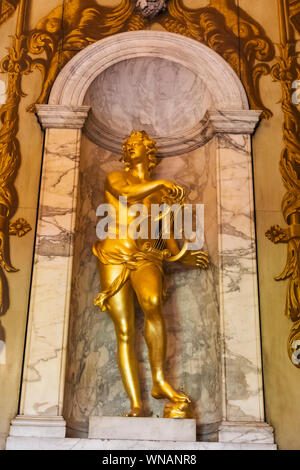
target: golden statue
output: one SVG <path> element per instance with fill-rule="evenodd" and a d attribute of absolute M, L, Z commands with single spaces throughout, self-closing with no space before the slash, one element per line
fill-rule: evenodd
<path fill-rule="evenodd" d="M 133 219 L 129 208 L 135 204 L 142 204 L 149 209 L 151 205 L 166 202 L 183 204 L 185 193 L 183 188 L 167 180 L 151 181 L 151 172 L 159 162 L 156 156 L 157 150 L 155 142 L 144 132 L 133 132 L 124 144 L 122 161 L 126 166 L 124 171 L 109 173 L 105 183 L 105 198 L 107 203 L 113 206 L 116 212 L 116 223 L 112 232 L 107 238 L 96 242 L 92 249 L 98 260 L 101 286 L 103 290 L 94 301 L 103 311 L 107 310 L 114 323 L 118 346 L 118 363 L 123 383 L 131 404 L 131 410 L 126 416 L 135 417 L 142 416 L 143 410 L 141 399 L 136 356 L 134 346 L 135 339 L 134 322 L 134 292 L 145 315 L 145 338 L 148 350 L 153 383 L 152 396 L 157 399 L 169 399 L 164 412 L 164 417 L 184 418 L 192 417 L 191 400 L 186 394 L 177 391 L 166 381 L 164 373 L 164 363 L 166 355 L 167 337 L 162 308 L 165 291 L 163 268 L 163 260 L 175 261 L 180 259 L 181 263 L 206 269 L 209 263 L 208 255 L 201 251 L 186 251 L 186 244 L 181 251 L 172 232 L 167 240 L 150 238 L 142 240 L 131 237 L 128 228 Z M 120 204 L 120 198 L 126 198 L 127 204 Z"/>

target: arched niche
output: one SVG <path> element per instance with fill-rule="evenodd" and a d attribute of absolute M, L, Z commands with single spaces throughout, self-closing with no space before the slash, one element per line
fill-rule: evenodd
<path fill-rule="evenodd" d="M 155 135 L 162 158 L 170 157 L 162 162 L 162 171 L 169 171 L 180 180 L 187 161 L 194 178 L 195 202 L 206 202 L 211 219 L 206 232 L 207 245 L 213 260 L 213 268 L 206 278 L 189 278 L 189 294 L 184 301 L 173 298 L 174 307 L 181 305 L 178 319 L 183 313 L 185 302 L 194 301 L 193 314 L 197 313 L 199 280 L 204 287 L 211 283 L 211 322 L 208 313 L 202 317 L 203 327 L 208 334 L 201 337 L 200 341 L 213 341 L 208 348 L 214 354 L 213 365 L 205 357 L 205 347 L 199 347 L 200 330 L 195 315 L 192 339 L 179 326 L 177 334 L 185 336 L 180 340 L 190 344 L 186 386 L 201 387 L 201 377 L 209 383 L 215 382 L 217 391 L 214 396 L 200 397 L 200 405 L 209 402 L 213 409 L 210 417 L 204 424 L 222 440 L 230 439 L 237 427 L 243 438 L 261 442 L 261 431 L 269 443 L 272 439 L 269 428 L 264 422 L 257 285 L 251 150 L 251 138 L 259 119 L 260 111 L 250 111 L 244 89 L 237 75 L 219 55 L 198 42 L 172 33 L 152 31 L 140 31 L 118 34 L 89 46 L 74 57 L 65 67 L 55 81 L 48 104 L 37 106 L 37 114 L 46 133 L 36 248 L 36 258 L 33 276 L 20 414 L 12 424 L 12 432 L 24 437 L 24 428 L 37 436 L 64 437 L 67 427 L 62 413 L 68 408 L 69 384 L 66 391 L 66 369 L 73 367 L 74 377 L 80 377 L 80 369 L 71 361 L 90 354 L 83 348 L 79 358 L 67 356 L 70 319 L 80 302 L 74 293 L 80 282 L 80 267 L 84 261 L 76 247 L 76 236 L 83 247 L 84 234 L 80 233 L 80 222 L 92 207 L 84 197 L 78 198 L 78 181 L 81 167 L 81 183 L 91 181 L 99 169 L 108 171 L 111 163 L 117 165 L 117 154 L 126 132 L 118 123 L 115 115 L 107 126 L 109 105 L 104 113 L 97 112 L 106 75 L 108 81 L 111 72 L 119 73 L 129 64 L 134 69 L 136 60 L 145 65 L 161 61 L 174 72 L 175 68 L 193 76 L 198 86 L 203 88 L 203 101 L 193 111 L 197 119 L 173 133 L 171 125 L 163 136 L 156 127 Z M 207 170 L 209 174 L 207 191 L 197 191 Z M 108 403 L 114 392 L 108 382 L 105 391 Z M 86 380 L 93 381 L 93 362 Z M 85 432 L 80 423 L 72 422 L 71 426 Z M 199 430 L 203 425 L 200 408 L 198 416 Z M 98 344 L 93 352 L 102 361 Z M 86 419 L 90 411 L 83 398 Z M 88 392 L 89 386 L 86 382 L 82 393 Z M 194 106 L 189 96 L 186 106 Z M 88 170 L 91 177 L 83 180 Z M 103 406 L 107 415 L 111 411 Z"/>

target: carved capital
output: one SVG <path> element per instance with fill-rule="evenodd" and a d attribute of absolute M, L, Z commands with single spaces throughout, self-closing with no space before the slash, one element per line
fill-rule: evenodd
<path fill-rule="evenodd" d="M 36 113 L 38 117 L 40 123 L 43 129 L 52 128 L 78 129 L 82 129 L 84 127 L 90 108 L 89 106 L 76 106 L 76 107 L 60 105 L 36 105 Z"/>
<path fill-rule="evenodd" d="M 225 111 L 208 111 L 208 117 L 210 122 L 216 134 L 217 133 L 244 134 L 248 134 L 252 135 L 256 128 L 262 115 L 262 111 L 252 110 L 235 110 Z"/>

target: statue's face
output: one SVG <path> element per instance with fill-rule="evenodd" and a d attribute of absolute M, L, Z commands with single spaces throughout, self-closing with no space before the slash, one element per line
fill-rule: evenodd
<path fill-rule="evenodd" d="M 140 163 L 144 161 L 148 161 L 147 152 L 147 150 L 141 139 L 137 138 L 131 138 L 127 143 L 126 149 L 127 155 L 127 159 L 133 163 L 131 164 L 135 164 Z"/>

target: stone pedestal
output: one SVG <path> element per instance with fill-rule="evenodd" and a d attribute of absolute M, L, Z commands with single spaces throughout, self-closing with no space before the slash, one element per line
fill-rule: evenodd
<path fill-rule="evenodd" d="M 196 420 L 190 419 L 132 418 L 112 417 L 91 417 L 89 423 L 89 433 L 88 437 L 94 439 L 124 440 L 149 441 L 153 440 L 158 441 L 191 442 L 196 442 Z"/>

